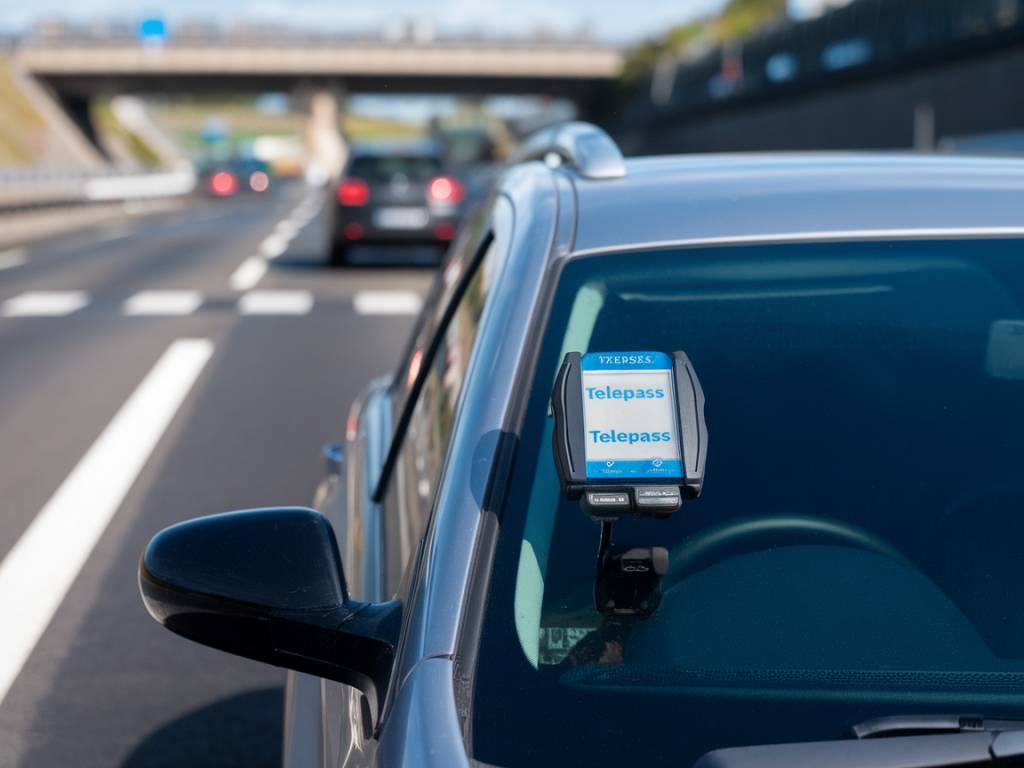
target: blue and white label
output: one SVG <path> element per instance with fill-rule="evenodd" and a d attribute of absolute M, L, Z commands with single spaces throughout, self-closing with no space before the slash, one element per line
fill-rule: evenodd
<path fill-rule="evenodd" d="M 671 358 L 659 352 L 586 353 L 581 360 L 581 373 L 585 436 L 586 475 L 588 479 L 618 479 L 624 481 L 640 479 L 674 479 L 683 477 Z"/>

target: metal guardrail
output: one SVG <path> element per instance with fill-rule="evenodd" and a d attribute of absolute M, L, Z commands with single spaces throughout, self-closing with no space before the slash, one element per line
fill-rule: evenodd
<path fill-rule="evenodd" d="M 9 211 L 48 206 L 134 200 L 185 195 L 194 189 L 196 181 L 194 170 L 190 169 L 150 172 L 125 172 L 112 169 L 98 172 L 84 172 L 44 169 L 15 169 L 0 171 L 0 211 Z"/>

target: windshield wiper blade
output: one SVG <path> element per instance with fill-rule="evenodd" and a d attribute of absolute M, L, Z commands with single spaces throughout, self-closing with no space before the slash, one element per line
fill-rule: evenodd
<path fill-rule="evenodd" d="M 997 767 L 1004 760 L 1013 760 L 1017 765 L 1024 754 L 1024 730 L 993 731 L 981 730 L 932 735 L 767 745 L 722 749 L 707 753 L 697 761 L 693 768 L 792 768 L 796 766 L 811 766 L 825 768 L 952 768 L 990 764 Z"/>
<path fill-rule="evenodd" d="M 881 717 L 858 723 L 852 727 L 853 735 L 858 739 L 867 739 L 898 736 L 929 735 L 947 733 L 1014 731 L 1024 729 L 1024 720 L 1008 719 L 990 719 L 979 715 L 931 714 L 929 715 L 898 715 Z"/>

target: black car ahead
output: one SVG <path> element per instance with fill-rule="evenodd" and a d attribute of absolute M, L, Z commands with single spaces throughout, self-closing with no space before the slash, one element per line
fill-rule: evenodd
<path fill-rule="evenodd" d="M 356 243 L 385 243 L 446 245 L 454 237 L 461 204 L 465 196 L 463 185 L 458 179 L 445 173 L 442 153 L 430 143 L 403 145 L 359 145 L 354 148 L 341 178 L 333 189 L 333 225 L 330 229 L 329 259 L 333 266 L 347 263 L 350 246 Z"/>
<path fill-rule="evenodd" d="M 285 703 L 284 768 L 619 766 L 727 768 L 909 768 L 1019 764 L 1024 751 L 1024 516 L 1024 162 L 1004 159 L 836 155 L 780 155 L 623 158 L 608 136 L 577 123 L 528 143 L 527 162 L 505 171 L 487 204 L 470 216 L 448 255 L 406 353 L 392 377 L 372 382 L 346 421 L 344 444 L 332 447 L 314 508 L 246 511 L 188 521 L 157 535 L 140 564 L 142 589 L 152 616 L 186 638 L 291 669 Z M 633 362 L 653 353 L 685 352 L 706 397 L 706 434 L 679 421 L 683 441 L 696 436 L 708 461 L 701 494 L 665 519 L 628 515 L 615 523 L 614 545 L 564 484 L 559 415 L 591 393 L 554 386 L 577 353 Z M 641 413 L 612 387 L 607 411 L 584 410 L 584 419 L 640 420 Z M 663 451 L 618 454 L 653 466 Z M 585 439 L 610 448 L 607 431 Z"/>

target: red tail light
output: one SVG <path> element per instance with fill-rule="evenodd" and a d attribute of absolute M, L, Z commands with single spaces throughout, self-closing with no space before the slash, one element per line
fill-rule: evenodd
<path fill-rule="evenodd" d="M 433 179 L 428 186 L 428 196 L 431 201 L 445 203 L 456 203 L 461 202 L 464 198 L 464 190 L 461 184 L 455 179 L 449 176 L 440 176 Z"/>
<path fill-rule="evenodd" d="M 238 181 L 235 175 L 226 171 L 219 171 L 212 176 L 209 183 L 210 190 L 215 194 L 220 195 L 230 195 L 235 193 L 238 189 Z"/>
<path fill-rule="evenodd" d="M 351 178 L 342 181 L 337 190 L 337 200 L 343 206 L 356 207 L 366 205 L 369 199 L 369 188 L 367 184 L 363 179 Z"/>

